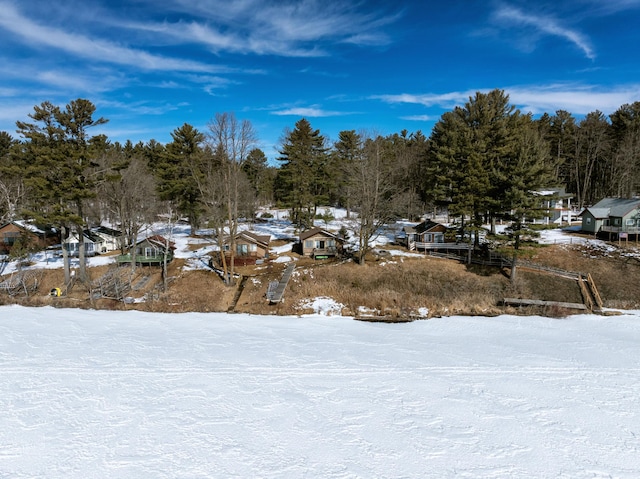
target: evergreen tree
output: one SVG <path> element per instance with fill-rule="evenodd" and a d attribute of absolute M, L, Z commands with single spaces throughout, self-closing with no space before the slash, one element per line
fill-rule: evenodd
<path fill-rule="evenodd" d="M 327 162 L 328 156 L 324 138 L 318 130 L 313 130 L 309 122 L 303 118 L 297 122 L 294 129 L 286 134 L 278 160 L 282 162 L 279 174 L 279 198 L 291 211 L 291 220 L 299 227 L 312 228 L 317 206 L 327 200 Z"/>
<path fill-rule="evenodd" d="M 497 216 L 511 215 L 511 211 L 516 203 L 524 208 L 527 201 L 533 202 L 533 190 L 541 183 L 533 181 L 534 177 L 525 172 L 541 171 L 549 168 L 548 155 L 533 152 L 542 149 L 538 131 L 528 116 L 524 116 L 509 103 L 508 95 L 497 89 L 486 94 L 478 93 L 463 107 L 458 107 L 452 112 L 445 113 L 435 127 L 431 139 L 431 150 L 432 160 L 437 167 L 439 194 L 450 202 L 452 213 L 470 217 L 473 229 L 478 232 L 487 217 L 491 220 Z M 549 175 L 544 175 L 544 182 L 549 182 Z M 474 237 L 478 245 L 478 234 Z M 510 197 L 505 196 L 511 190 Z"/>
<path fill-rule="evenodd" d="M 497 186 L 495 199 L 501 212 L 501 216 L 511 221 L 510 229 L 514 239 L 512 255 L 512 268 L 511 279 L 513 283 L 516 278 L 516 267 L 525 220 L 542 217 L 545 213 L 542 207 L 539 196 L 536 192 L 554 183 L 553 168 L 550 160 L 547 143 L 545 142 L 530 115 L 514 115 L 511 124 L 516 139 L 511 153 L 496 164 L 493 174 Z"/>
<path fill-rule="evenodd" d="M 487 94 L 478 93 L 466 103 L 464 107 L 457 107 L 451 112 L 446 112 L 435 126 L 431 139 L 431 154 L 438 169 L 436 173 L 441 197 L 450 202 L 450 213 L 461 216 L 463 236 L 465 217 L 470 217 L 472 230 L 476 232 L 475 240 L 478 245 L 478 233 L 487 214 L 493 215 L 497 206 L 494 197 L 494 186 L 492 175 L 494 164 L 508 153 L 508 149 L 513 140 L 507 127 L 508 120 L 514 111 L 503 91 L 495 90 Z"/>
<path fill-rule="evenodd" d="M 271 199 L 272 195 L 271 191 L 273 186 L 270 180 L 269 169 L 266 155 L 260 148 L 253 148 L 248 154 L 242 165 L 242 170 L 245 174 L 260 203 L 263 204 Z"/>
<path fill-rule="evenodd" d="M 335 184 L 336 188 L 335 195 L 339 204 L 345 207 L 347 218 L 350 218 L 352 206 L 352 199 L 354 187 L 354 182 L 353 173 L 354 163 L 362 156 L 362 140 L 360 135 L 356 134 L 355 130 L 345 130 L 339 132 L 339 137 L 338 141 L 334 143 L 334 149 L 332 154 L 335 160 L 332 163 L 337 175 Z"/>
<path fill-rule="evenodd" d="M 195 234 L 201 215 L 200 192 L 197 181 L 194 175 L 198 175 L 199 165 L 202 159 L 202 144 L 206 137 L 190 124 L 186 123 L 171 133 L 173 141 L 166 145 L 163 152 L 155 142 L 147 146 L 147 152 L 151 168 L 157 178 L 157 187 L 159 198 L 163 201 L 170 201 L 181 215 L 185 215 L 188 219 L 192 235 Z"/>
<path fill-rule="evenodd" d="M 91 145 L 94 138 L 88 135 L 89 129 L 107 122 L 105 118 L 93 119 L 95 107 L 89 100 L 79 99 L 68 103 L 63 110 L 47 101 L 34 108 L 34 112 L 29 115 L 36 123 L 17 122 L 18 133 L 26 139 L 22 153 L 30 165 L 25 176 L 35 202 L 32 214 L 35 218 L 60 226 L 64 237 L 71 226 L 75 228 L 79 239 L 79 276 L 82 281 L 88 281 L 84 253 L 84 237 L 83 232 L 85 224 L 84 208 L 87 200 L 95 196 L 95 186 L 101 175 L 101 171 L 96 171 L 95 152 Z M 69 263 L 65 248 L 63 248 L 66 283 L 70 278 Z"/>

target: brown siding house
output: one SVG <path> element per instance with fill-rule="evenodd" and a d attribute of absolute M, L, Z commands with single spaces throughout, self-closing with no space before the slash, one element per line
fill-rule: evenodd
<path fill-rule="evenodd" d="M 315 259 L 321 259 L 338 256 L 343 253 L 343 240 L 334 234 L 320 228 L 314 228 L 304 232 L 299 235 L 302 253 L 305 256 L 309 256 Z"/>
<path fill-rule="evenodd" d="M 60 243 L 60 235 L 58 231 L 50 227 L 39 226 L 29 222 L 16 220 L 4 224 L 0 226 L 0 254 L 8 254 L 16 242 L 21 241 L 36 249 L 44 249 L 50 246 Z"/>

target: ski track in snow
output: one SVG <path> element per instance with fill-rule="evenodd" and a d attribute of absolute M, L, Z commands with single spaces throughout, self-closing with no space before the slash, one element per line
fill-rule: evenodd
<path fill-rule="evenodd" d="M 167 478 L 292 477 L 373 478 L 638 477 L 640 466 L 640 313 L 615 317 L 575 316 L 562 320 L 535 317 L 445 318 L 402 324 L 363 323 L 340 317 L 278 317 L 214 314 L 160 314 L 11 307 L 0 307 L 0 478 Z"/>

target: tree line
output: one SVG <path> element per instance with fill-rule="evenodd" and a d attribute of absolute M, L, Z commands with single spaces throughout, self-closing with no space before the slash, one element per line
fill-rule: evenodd
<path fill-rule="evenodd" d="M 333 142 L 303 118 L 284 132 L 276 166 L 269 165 L 251 123 L 237 118 L 233 113 L 216 113 L 202 132 L 187 123 L 173 130 L 170 143 L 112 142 L 104 135 L 90 135 L 93 128 L 109 120 L 95 117 L 96 107 L 87 99 L 77 99 L 62 107 L 46 102 L 35 106 L 28 122 L 16 122 L 18 138 L 0 131 L 0 221 L 27 217 L 59 227 L 65 235 L 74 230 L 82 242 L 82 229 L 105 220 L 120 226 L 130 244 L 158 212 L 187 219 L 192 229 L 205 225 L 215 230 L 221 245 L 226 234 L 233 238 L 241 218 L 253 218 L 259 205 L 271 204 L 290 209 L 291 220 L 300 228 L 311 227 L 321 205 L 343 206 L 353 218 L 362 262 L 378 226 L 396 217 L 417 218 L 429 210 L 446 207 L 450 215 L 460 217 L 462 228 L 475 229 L 498 218 L 512 221 L 516 232 L 524 220 L 541 213 L 533 190 L 561 185 L 574 194 L 577 207 L 587 206 L 606 196 L 632 196 L 640 191 L 640 102 L 624 105 L 608 117 L 596 110 L 578 121 L 571 113 L 561 110 L 535 118 L 516 109 L 502 89 L 471 96 L 465 104 L 443 114 L 428 138 L 420 131 L 381 135 L 359 130 L 343 130 Z M 233 257 L 225 269 L 233 270 Z"/>

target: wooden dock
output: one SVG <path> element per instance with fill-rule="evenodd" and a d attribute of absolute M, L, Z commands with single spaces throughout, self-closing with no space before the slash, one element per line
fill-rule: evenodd
<path fill-rule="evenodd" d="M 284 292 L 292 274 L 295 268 L 295 263 L 292 262 L 287 265 L 279 282 L 272 282 L 269 286 L 267 293 L 267 298 L 271 304 L 275 304 L 279 303 L 283 300 Z"/>
<path fill-rule="evenodd" d="M 552 306 L 570 309 L 574 309 L 578 310 L 589 311 L 588 307 L 581 303 L 560 302 L 529 299 L 515 298 L 503 298 L 503 305 L 518 306 Z"/>

